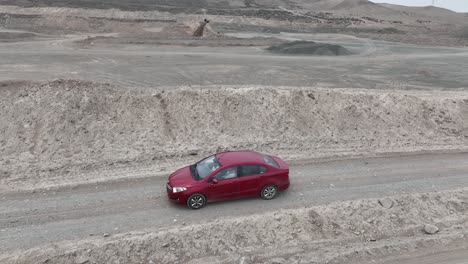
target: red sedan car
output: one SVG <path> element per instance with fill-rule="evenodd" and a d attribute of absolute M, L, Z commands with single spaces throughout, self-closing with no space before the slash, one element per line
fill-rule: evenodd
<path fill-rule="evenodd" d="M 216 154 L 208 157 L 194 164 L 178 170 L 169 176 L 167 186 L 167 193 L 170 201 L 181 204 L 185 204 L 192 209 L 199 209 L 205 206 L 207 202 L 246 197 L 252 197 L 258 195 L 264 199 L 272 199 L 281 191 L 286 190 L 289 186 L 289 169 L 287 164 L 280 158 L 250 151 L 230 151 Z"/>

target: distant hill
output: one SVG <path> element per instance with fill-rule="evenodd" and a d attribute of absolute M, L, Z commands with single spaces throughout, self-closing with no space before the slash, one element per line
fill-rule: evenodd
<path fill-rule="evenodd" d="M 300 6 L 305 9 L 314 10 L 335 10 L 360 7 L 371 5 L 376 5 L 366 0 L 290 0 L 288 1 L 282 1 L 286 4 Z M 255 0 L 255 2 L 260 3 L 270 0 Z"/>
<path fill-rule="evenodd" d="M 333 8 L 334 10 L 345 9 L 357 8 L 368 7 L 381 7 L 378 5 L 373 3 L 368 1 L 369 0 L 343 0 L 343 1 L 334 7 Z"/>
<path fill-rule="evenodd" d="M 417 17 L 440 18 L 455 23 L 457 19 L 465 20 L 468 14 L 464 13 L 457 13 L 443 8 L 433 7 L 412 7 L 389 4 L 377 4 L 367 0 L 0 0 L 0 5 L 12 5 L 26 7 L 43 7 L 47 6 L 66 7 L 96 8 L 103 9 L 115 8 L 125 10 L 155 10 L 172 12 L 177 13 L 203 13 L 205 8 L 212 11 L 211 14 L 230 14 L 245 15 L 246 10 L 278 10 L 280 6 L 291 10 L 312 11 L 329 11 L 341 15 L 346 15 L 365 16 L 399 20 L 408 17 Z M 244 10 L 244 13 L 222 12 L 222 10 Z M 212 10 L 221 10 L 218 12 Z"/>
<path fill-rule="evenodd" d="M 432 20 L 458 25 L 464 25 L 468 24 L 468 20 L 466 15 L 462 13 L 458 13 L 444 8 L 430 6 L 422 7 L 412 7 L 399 5 L 387 4 L 379 4 L 382 6 L 395 11 L 400 12 L 401 16 L 406 16 L 423 20 L 428 19 L 426 20 L 434 21 Z"/>
<path fill-rule="evenodd" d="M 415 7 L 399 5 L 382 3 L 383 4 L 378 4 L 387 8 L 391 9 L 404 12 L 410 12 L 420 14 L 422 15 L 435 16 L 452 15 L 457 14 L 459 14 L 451 10 L 443 8 L 431 6 L 419 7 Z"/>

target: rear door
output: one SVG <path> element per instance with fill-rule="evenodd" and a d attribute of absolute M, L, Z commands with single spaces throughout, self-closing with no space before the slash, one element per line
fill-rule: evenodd
<path fill-rule="evenodd" d="M 266 167 L 254 164 L 246 164 L 248 165 L 243 165 L 239 167 L 239 196 L 253 196 L 257 195 L 260 189 L 260 178 L 266 171 Z"/>
<path fill-rule="evenodd" d="M 209 201 L 221 200 L 233 198 L 237 196 L 239 188 L 238 175 L 238 166 L 233 166 L 222 170 L 210 178 L 208 181 L 209 184 L 207 192 L 207 197 Z M 219 182 L 213 183 L 212 179 L 215 179 Z"/>

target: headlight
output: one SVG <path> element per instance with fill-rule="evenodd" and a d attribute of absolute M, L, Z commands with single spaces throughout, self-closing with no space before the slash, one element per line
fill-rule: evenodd
<path fill-rule="evenodd" d="M 173 193 L 176 193 L 181 192 L 187 190 L 187 188 L 183 187 L 173 187 Z"/>

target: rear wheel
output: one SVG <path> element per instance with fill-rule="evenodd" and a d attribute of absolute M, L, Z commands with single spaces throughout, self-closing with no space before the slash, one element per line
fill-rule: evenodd
<path fill-rule="evenodd" d="M 187 206 L 191 209 L 199 209 L 205 206 L 206 204 L 206 198 L 201 194 L 192 194 L 187 200 Z"/>
<path fill-rule="evenodd" d="M 262 198 L 266 200 L 270 200 L 276 197 L 278 190 L 276 186 L 274 185 L 267 185 L 262 189 L 260 194 Z"/>

